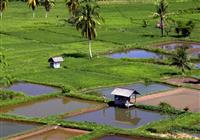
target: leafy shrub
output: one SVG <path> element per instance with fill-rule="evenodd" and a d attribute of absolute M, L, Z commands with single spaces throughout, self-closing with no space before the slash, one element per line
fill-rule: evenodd
<path fill-rule="evenodd" d="M 175 31 L 178 35 L 179 37 L 181 33 L 181 36 L 185 37 L 190 36 L 191 33 L 195 26 L 194 22 L 191 20 L 189 20 L 189 21 L 185 23 L 182 21 L 177 21 L 176 24 Z"/>
<path fill-rule="evenodd" d="M 171 112 L 169 113 L 174 112 L 175 114 L 176 110 L 176 109 L 170 105 L 164 102 L 160 102 L 159 107 L 162 111 L 164 113 L 168 113 Z"/>
<path fill-rule="evenodd" d="M 0 90 L 0 100 L 6 100 L 16 98 L 14 97 L 24 96 L 24 94 L 19 92 L 17 93 L 16 93 L 12 91 L 6 91 Z"/>

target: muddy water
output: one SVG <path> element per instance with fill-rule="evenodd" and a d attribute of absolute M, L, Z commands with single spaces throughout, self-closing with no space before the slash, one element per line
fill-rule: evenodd
<path fill-rule="evenodd" d="M 161 84 L 155 83 L 153 83 L 146 85 L 142 83 L 137 83 L 139 84 L 133 84 L 125 86 L 120 86 L 123 88 L 135 89 L 136 90 L 140 93 L 142 94 L 140 95 L 145 95 L 157 92 L 169 90 L 174 88 L 173 87 L 168 85 Z M 109 94 L 117 87 L 108 87 L 110 88 L 105 88 L 97 89 L 96 91 L 101 94 L 107 98 L 112 99 L 114 98 L 113 95 Z"/>
<path fill-rule="evenodd" d="M 169 44 L 161 45 L 161 48 L 169 50 L 174 50 L 179 47 L 186 46 L 187 46 L 191 49 L 196 49 L 200 48 L 200 44 L 196 44 L 190 43 L 192 44 L 184 43 L 173 43 Z"/>
<path fill-rule="evenodd" d="M 160 48 L 170 51 L 174 51 L 175 49 L 179 47 L 188 46 L 189 48 L 188 52 L 192 54 L 193 56 L 197 56 L 197 58 L 200 54 L 200 44 L 190 43 L 186 43 L 188 42 L 184 43 L 174 43 L 161 45 Z"/>
<path fill-rule="evenodd" d="M 130 50 L 132 51 L 118 53 L 110 54 L 109 57 L 114 58 L 163 58 L 163 56 L 159 54 L 152 52 L 144 50 Z"/>
<path fill-rule="evenodd" d="M 101 138 L 95 140 L 154 140 L 156 139 L 146 138 L 140 137 L 136 137 L 122 136 L 113 135 L 109 136 L 105 136 Z"/>
<path fill-rule="evenodd" d="M 111 107 L 107 108 L 105 108 L 101 110 L 96 111 L 72 117 L 65 118 L 65 120 L 69 121 L 73 121 L 84 122 L 82 121 L 94 122 L 98 124 L 105 124 L 110 125 L 114 127 L 127 128 L 135 128 L 153 121 L 160 120 L 166 117 L 158 113 L 154 112 L 147 111 L 133 108 L 131 109 L 126 109 Z"/>
<path fill-rule="evenodd" d="M 76 136 L 83 134 L 83 133 L 68 131 L 67 131 L 63 129 L 54 129 L 56 130 L 52 130 L 45 132 L 44 132 L 41 134 L 31 136 L 26 138 L 20 139 L 21 140 L 65 140 L 70 138 Z"/>
<path fill-rule="evenodd" d="M 0 138 L 9 136 L 10 135 L 14 135 L 18 133 L 20 133 L 33 129 L 37 127 L 39 127 L 39 125 L 25 123 L 13 121 L 1 120 L 0 121 Z"/>
<path fill-rule="evenodd" d="M 28 95 L 34 96 L 44 94 L 50 93 L 57 92 L 61 91 L 61 89 L 49 86 L 42 85 L 29 83 L 21 82 L 17 82 L 19 83 L 14 83 L 14 84 L 7 88 L 4 89 L 9 90 L 10 90 L 18 92 L 23 92 Z"/>
<path fill-rule="evenodd" d="M 8 108 L 2 109 L 1 108 L 0 112 L 9 113 L 31 117 L 45 117 L 51 115 L 56 115 L 65 113 L 75 111 L 97 105 L 97 103 L 86 101 L 84 101 L 65 97 L 67 98 L 53 98 L 45 100 L 41 100 L 36 102 L 32 102 L 24 104 L 20 104 L 20 105 Z"/>

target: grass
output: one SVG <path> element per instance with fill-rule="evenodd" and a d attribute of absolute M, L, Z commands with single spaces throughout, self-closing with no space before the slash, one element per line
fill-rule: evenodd
<path fill-rule="evenodd" d="M 95 57 L 92 61 L 88 59 L 88 55 L 87 40 L 81 37 L 80 32 L 76 31 L 75 27 L 63 21 L 68 18 L 68 11 L 63 1 L 59 0 L 56 5 L 49 14 L 48 20 L 44 18 L 45 14 L 44 8 L 40 7 L 36 10 L 36 18 L 32 20 L 32 12 L 24 2 L 18 1 L 9 2 L 8 8 L 4 13 L 3 18 L 0 22 L 0 47 L 4 48 L 4 51 L 8 64 L 6 72 L 13 76 L 16 80 L 20 80 L 29 81 L 62 87 L 71 91 L 70 96 L 78 98 L 100 101 L 104 101 L 103 99 L 94 95 L 84 94 L 80 91 L 104 86 L 126 84 L 141 81 L 147 79 L 154 81 L 158 81 L 162 82 L 162 78 L 168 73 L 175 73 L 180 74 L 180 71 L 176 67 L 170 66 L 168 61 L 157 60 L 131 59 L 120 59 L 118 60 L 105 57 L 103 54 L 136 48 L 140 48 L 163 53 L 168 53 L 153 46 L 157 44 L 168 41 L 181 40 L 200 42 L 200 26 L 199 13 L 185 12 L 180 13 L 179 10 L 187 10 L 196 6 L 192 0 L 179 1 L 169 0 L 169 10 L 172 14 L 173 19 L 186 21 L 192 19 L 195 23 L 195 27 L 190 37 L 186 38 L 177 38 L 175 33 L 171 31 L 170 36 L 160 37 L 160 30 L 155 28 L 158 19 L 153 19 L 152 15 L 155 10 L 155 6 L 151 0 L 143 2 L 139 1 L 131 0 L 122 4 L 121 2 L 115 2 L 107 4 L 101 4 L 101 13 L 106 22 L 97 28 L 98 34 L 96 39 L 92 41 L 92 47 Z M 107 127 L 101 131 L 102 126 L 87 124 L 83 124 L 79 127 L 80 123 L 61 122 L 66 126 L 90 129 L 94 132 L 85 136 L 80 136 L 81 139 L 89 139 L 109 133 L 141 134 L 150 136 L 145 128 L 154 128 L 161 133 L 175 128 L 188 128 L 192 125 L 197 122 L 198 114 L 194 113 L 178 117 L 175 121 L 170 120 L 149 125 L 137 130 L 129 131 L 114 130 L 113 128 Z M 60 55 L 65 56 L 65 60 L 62 64 L 62 69 L 50 69 L 48 62 L 49 57 Z M 36 97 L 25 97 L 13 100 L 0 102 L 0 107 L 22 103 L 28 101 L 37 100 L 48 96 Z M 200 76 L 200 71 L 194 69 L 185 75 Z M 149 25 L 145 28 L 142 27 L 143 20 L 147 20 Z M 55 118 L 47 118 L 42 121 L 53 122 Z M 0 78 L 5 73 L 0 70 Z M 53 94 L 50 96 L 58 96 Z M 200 60 L 194 60 L 198 62 Z"/>

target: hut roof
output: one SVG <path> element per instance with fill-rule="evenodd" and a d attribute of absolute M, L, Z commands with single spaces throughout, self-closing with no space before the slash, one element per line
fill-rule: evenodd
<path fill-rule="evenodd" d="M 59 56 L 57 57 L 53 57 L 49 58 L 48 62 L 63 62 L 64 61 L 63 57 Z"/>
<path fill-rule="evenodd" d="M 117 88 L 115 88 L 112 92 L 112 93 L 110 94 L 115 95 L 126 97 L 130 97 L 134 94 L 140 94 L 140 93 L 133 89 Z"/>

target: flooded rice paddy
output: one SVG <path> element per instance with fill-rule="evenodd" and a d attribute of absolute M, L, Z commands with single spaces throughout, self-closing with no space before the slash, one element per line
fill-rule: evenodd
<path fill-rule="evenodd" d="M 23 132 L 28 131 L 37 127 L 39 127 L 39 125 L 27 123 L 14 121 L 2 120 L 0 120 L 0 140 L 2 137 L 6 137 L 10 135 L 14 135 L 18 133 L 22 133 Z"/>
<path fill-rule="evenodd" d="M 116 53 L 108 55 L 109 57 L 114 58 L 161 58 L 165 57 L 163 55 L 148 51 L 144 50 L 142 50 L 134 49 L 136 50 L 132 50 L 125 52 Z"/>
<path fill-rule="evenodd" d="M 189 53 L 193 55 L 191 56 L 198 57 L 200 56 L 200 44 L 196 43 L 182 42 L 178 42 L 176 43 L 171 43 L 160 45 L 160 48 L 170 51 L 173 51 L 180 47 L 186 46 L 189 47 L 188 50 Z"/>
<path fill-rule="evenodd" d="M 4 89 L 9 90 L 17 92 L 22 92 L 26 94 L 26 95 L 35 96 L 44 94 L 51 93 L 60 92 L 61 90 L 61 89 L 49 86 L 37 84 L 22 82 L 18 82 L 16 83 L 15 83 L 9 87 L 8 87 Z"/>
<path fill-rule="evenodd" d="M 173 87 L 168 85 L 156 83 L 146 84 L 146 85 L 142 83 L 138 83 L 136 84 L 132 84 L 124 86 L 119 86 L 123 88 L 133 89 L 137 90 L 141 95 L 146 95 L 162 91 L 170 90 L 174 88 Z M 104 96 L 109 99 L 113 99 L 114 98 L 113 95 L 109 94 L 117 87 L 109 87 L 107 88 L 101 88 L 96 90 L 98 93 Z"/>
<path fill-rule="evenodd" d="M 92 102 L 90 101 L 86 101 L 70 98 L 64 97 L 66 98 L 52 98 L 44 100 L 40 100 L 40 101 L 26 103 L 11 107 L 3 109 L 2 108 L 0 112 L 27 116 L 30 117 L 45 117 L 51 115 L 55 115 L 62 114 L 79 110 L 88 108 L 94 106 L 95 106 L 99 103 Z"/>
<path fill-rule="evenodd" d="M 108 107 L 110 108 L 105 108 L 100 110 L 88 113 L 87 113 L 72 117 L 66 117 L 65 120 L 70 121 L 84 122 L 85 121 L 90 122 L 94 122 L 98 124 L 103 124 L 110 125 L 114 127 L 125 128 L 135 128 L 141 126 L 150 122 L 160 120 L 165 118 L 167 116 L 162 115 L 158 113 L 134 108 L 128 109 L 118 108 L 112 107 Z"/>

